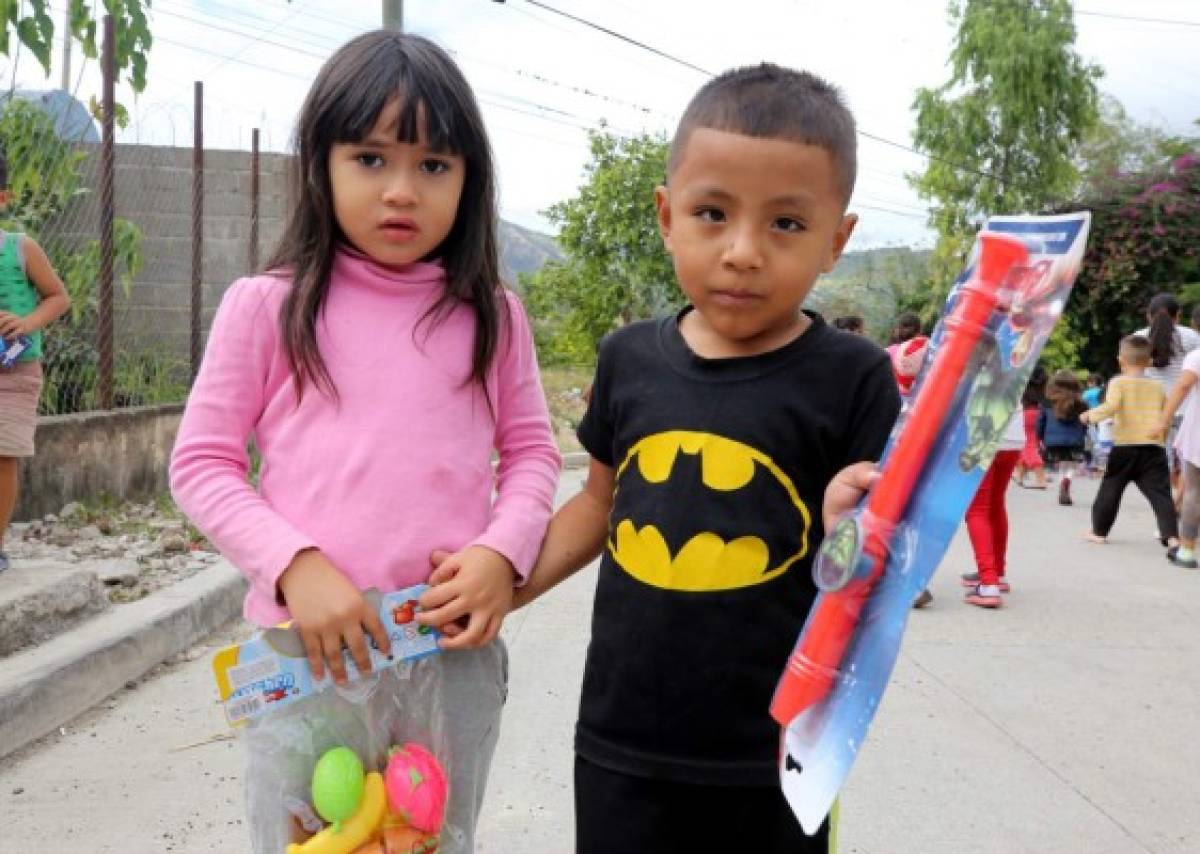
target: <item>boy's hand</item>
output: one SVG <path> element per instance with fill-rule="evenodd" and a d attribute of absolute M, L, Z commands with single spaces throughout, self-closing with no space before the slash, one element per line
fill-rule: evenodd
<path fill-rule="evenodd" d="M 498 634 L 504 617 L 512 608 L 515 571 L 508 559 L 491 549 L 481 546 L 470 546 L 455 554 L 435 553 L 431 557 L 436 567 L 429 580 L 433 586 L 420 597 L 421 610 L 416 618 L 420 623 L 437 627 L 445 636 L 441 643 L 442 649 L 464 649 L 477 648 L 492 642 Z M 454 624 L 466 617 L 466 628 Z"/>
<path fill-rule="evenodd" d="M 856 507 L 862 497 L 880 477 L 876 464 L 868 462 L 860 462 L 842 469 L 831 481 L 825 491 L 822 516 L 825 531 L 829 533 L 842 515 Z"/>
<path fill-rule="evenodd" d="M 0 311 L 0 336 L 7 338 L 11 337 L 26 336 L 30 334 L 31 330 L 27 321 L 24 317 L 10 312 Z"/>
<path fill-rule="evenodd" d="M 1079 415 L 1079 420 L 1085 425 L 1089 424 L 1089 418 L 1087 412 L 1085 412 Z"/>
<path fill-rule="evenodd" d="M 349 650 L 359 672 L 365 674 L 372 670 L 364 634 L 364 627 L 384 655 L 391 655 L 390 640 L 376 610 L 370 607 L 357 587 L 318 550 L 309 549 L 299 552 L 278 580 L 278 587 L 300 633 L 314 679 L 323 679 L 326 664 L 335 681 L 340 685 L 346 684 L 347 676 L 343 658 L 343 648 Z"/>
<path fill-rule="evenodd" d="M 1152 428 L 1149 435 L 1150 438 L 1157 441 L 1164 441 L 1169 432 L 1169 422 L 1160 422 Z"/>

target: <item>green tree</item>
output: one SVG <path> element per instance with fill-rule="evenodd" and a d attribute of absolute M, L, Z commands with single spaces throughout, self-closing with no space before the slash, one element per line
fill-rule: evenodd
<path fill-rule="evenodd" d="M 42 395 L 42 410 L 49 415 L 94 407 L 96 363 L 95 334 L 99 317 L 98 288 L 100 264 L 100 241 L 64 238 L 55 234 L 54 223 L 88 192 L 83 186 L 80 171 L 86 155 L 56 133 L 52 117 L 26 100 L 9 101 L 0 113 L 0 147 L 7 155 L 9 184 L 12 195 L 10 203 L 0 214 L 0 229 L 32 233 L 46 251 L 65 284 L 72 301 L 71 314 L 47 328 L 46 379 Z M 133 223 L 117 218 L 114 224 L 114 270 L 126 295 L 142 264 L 141 232 Z"/>
<path fill-rule="evenodd" d="M 950 56 L 951 76 L 941 87 L 919 89 L 913 105 L 917 115 L 914 144 L 930 158 L 924 171 L 909 178 L 921 197 L 933 203 L 929 222 L 939 235 L 932 263 L 933 280 L 944 295 L 965 262 L 973 237 L 989 214 L 1037 212 L 1070 196 L 1077 186 L 1076 150 L 1098 119 L 1096 80 L 1103 74 L 1099 67 L 1084 62 L 1074 49 L 1075 29 L 1070 0 L 957 0 L 948 11 L 958 30 Z"/>
<path fill-rule="evenodd" d="M 625 138 L 603 131 L 589 133 L 591 160 L 585 168 L 585 180 L 575 197 L 553 205 L 545 215 L 560 228 L 559 242 L 567 256 L 566 262 L 548 264 L 531 276 L 521 277 L 531 315 L 542 319 L 534 326 L 542 356 L 547 362 L 577 362 L 593 360 L 596 346 L 605 333 L 633 320 L 653 316 L 682 302 L 670 258 L 663 246 L 656 219 L 653 192 L 666 178 L 667 141 L 660 136 L 641 135 Z"/>
<path fill-rule="evenodd" d="M 1172 135 L 1154 125 L 1139 122 L 1129 116 L 1119 101 L 1111 96 L 1103 95 L 1100 102 L 1099 120 L 1083 141 L 1079 149 L 1077 163 L 1080 174 L 1078 197 L 1094 199 L 1117 188 L 1122 176 L 1131 173 L 1143 173 L 1161 169 L 1173 159 L 1200 147 L 1200 138 Z"/>
<path fill-rule="evenodd" d="M 115 42 L 115 61 L 118 77 L 125 76 L 136 93 L 145 89 L 147 64 L 152 38 L 146 13 L 153 0 L 102 0 L 103 12 L 114 17 Z M 13 36 L 35 56 L 46 74 L 50 72 L 51 52 L 55 29 L 49 0 L 0 0 L 0 54 L 12 56 Z M 70 34 L 80 45 L 85 56 L 92 59 L 98 58 L 100 50 L 98 16 L 87 0 L 68 0 Z"/>

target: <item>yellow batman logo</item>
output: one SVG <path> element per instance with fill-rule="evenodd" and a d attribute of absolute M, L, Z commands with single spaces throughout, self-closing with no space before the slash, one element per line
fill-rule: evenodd
<path fill-rule="evenodd" d="M 781 575 L 807 554 L 811 516 L 791 480 L 773 460 L 751 446 L 713 434 L 689 431 L 670 431 L 646 437 L 632 447 L 618 469 L 612 533 L 608 545 L 615 562 L 634 578 L 658 588 L 694 592 L 729 590 L 763 583 Z"/>

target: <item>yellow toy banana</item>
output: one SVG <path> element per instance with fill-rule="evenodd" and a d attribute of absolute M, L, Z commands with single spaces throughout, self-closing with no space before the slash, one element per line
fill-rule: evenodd
<path fill-rule="evenodd" d="M 362 800 L 355 814 L 342 823 L 340 830 L 335 833 L 332 826 L 326 828 L 302 844 L 289 844 L 285 854 L 349 854 L 365 843 L 378 831 L 387 812 L 386 794 L 382 775 L 376 772 L 370 772 L 366 776 Z"/>

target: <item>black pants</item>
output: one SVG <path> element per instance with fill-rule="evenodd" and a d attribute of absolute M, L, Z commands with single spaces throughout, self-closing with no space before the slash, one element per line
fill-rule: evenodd
<path fill-rule="evenodd" d="M 609 770 L 577 756 L 575 766 L 576 854 L 725 854 L 729 852 L 754 852 L 758 854 L 828 854 L 830 821 L 825 822 L 814 837 L 806 837 L 778 786 L 707 786 L 634 776 Z"/>
<path fill-rule="evenodd" d="M 1107 468 L 1092 508 L 1092 531 L 1099 536 L 1107 536 L 1115 521 L 1125 488 L 1132 481 L 1151 503 L 1161 538 L 1172 538 L 1178 535 L 1177 517 L 1171 493 L 1170 479 L 1165 448 L 1155 445 L 1129 445 L 1114 447 L 1109 457 Z"/>

